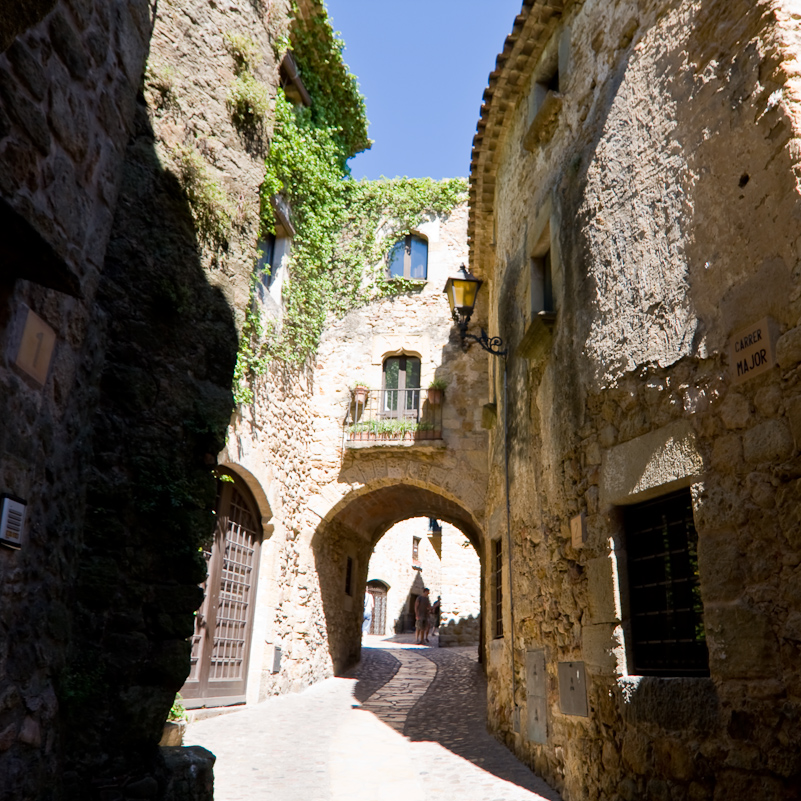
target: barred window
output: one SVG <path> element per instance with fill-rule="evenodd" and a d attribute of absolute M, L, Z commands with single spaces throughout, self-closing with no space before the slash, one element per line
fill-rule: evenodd
<path fill-rule="evenodd" d="M 665 676 L 709 676 L 708 657 L 703 618 L 703 609 L 698 575 L 697 534 L 694 524 L 690 493 L 688 489 L 656 500 L 629 507 L 625 510 L 626 547 L 628 560 L 632 638 L 633 673 L 640 675 Z"/>
<path fill-rule="evenodd" d="M 494 625 L 494 636 L 497 638 L 503 637 L 503 594 L 502 571 L 503 566 L 502 547 L 502 542 L 500 538 L 493 541 L 493 589 L 494 597 L 493 601 Z"/>

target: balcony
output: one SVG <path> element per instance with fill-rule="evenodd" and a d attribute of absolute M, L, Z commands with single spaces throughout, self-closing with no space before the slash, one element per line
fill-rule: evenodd
<path fill-rule="evenodd" d="M 426 390 L 414 389 L 400 389 L 370 390 L 367 395 L 354 393 L 345 422 L 345 436 L 346 446 L 352 448 L 391 445 L 409 446 L 419 444 L 442 445 L 442 405 L 429 403 Z"/>

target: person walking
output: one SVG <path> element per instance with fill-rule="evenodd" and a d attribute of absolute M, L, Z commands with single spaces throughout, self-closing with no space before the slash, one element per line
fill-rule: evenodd
<path fill-rule="evenodd" d="M 363 618 L 363 626 L 362 628 L 363 634 L 368 634 L 370 630 L 374 611 L 374 598 L 372 593 L 366 590 L 365 594 L 365 598 Z"/>
<path fill-rule="evenodd" d="M 429 620 L 431 613 L 431 605 L 429 597 L 429 588 L 424 588 L 422 595 L 418 596 L 415 602 L 415 616 L 416 644 L 428 644 L 428 634 Z"/>

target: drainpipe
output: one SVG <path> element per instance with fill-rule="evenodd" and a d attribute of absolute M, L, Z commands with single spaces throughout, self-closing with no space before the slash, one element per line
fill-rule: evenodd
<path fill-rule="evenodd" d="M 504 453 L 506 515 L 506 535 L 508 559 L 510 615 L 510 633 L 513 709 L 513 732 L 520 733 L 520 711 L 516 702 L 515 638 L 514 597 L 513 585 L 511 519 L 509 481 L 508 415 L 508 383 L 507 358 L 504 354 L 503 359 L 504 394 L 503 401 Z"/>

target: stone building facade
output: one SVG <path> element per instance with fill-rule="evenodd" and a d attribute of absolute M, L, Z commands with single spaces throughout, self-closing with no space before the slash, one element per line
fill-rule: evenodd
<path fill-rule="evenodd" d="M 414 518 L 396 524 L 379 541 L 370 557 L 368 572 L 368 590 L 375 595 L 376 612 L 370 634 L 388 635 L 414 629 L 414 602 L 425 587 L 429 588 L 432 605 L 439 597 L 441 604 L 440 645 L 477 643 L 480 606 L 480 560 L 471 542 L 453 525 L 426 518 Z"/>
<path fill-rule="evenodd" d="M 328 324 L 310 369 L 294 372 L 295 381 L 287 386 L 285 368 L 278 363 L 254 385 L 254 403 L 238 407 L 219 462 L 250 495 L 263 528 L 250 643 L 247 688 L 242 699 L 252 703 L 269 695 L 299 690 L 344 669 L 358 658 L 368 565 L 373 548 L 392 526 L 411 517 L 434 517 L 457 526 L 477 549 L 481 539 L 486 473 L 486 434 L 481 427 L 481 400 L 486 390 L 486 362 L 475 352 L 464 353 L 453 338 L 448 306 L 442 291 L 446 280 L 466 258 L 467 207 L 463 202 L 448 214 L 429 214 L 414 233 L 427 243 L 427 275 L 415 291 L 373 301 Z M 419 394 L 411 400 L 427 415 L 426 386 L 437 377 L 447 382 L 443 400 L 434 413 L 437 427 L 400 438 L 354 432 L 354 384 L 358 379 L 370 385 L 374 405 L 360 410 L 385 420 L 394 414 L 375 405 L 385 398 L 384 366 L 388 359 L 407 358 L 419 362 Z"/>
<path fill-rule="evenodd" d="M 491 728 L 569 799 L 796 799 L 801 781 L 798 681 L 801 560 L 798 539 L 800 423 L 801 295 L 798 226 L 799 46 L 797 20 L 788 2 L 735 2 L 526 0 L 490 77 L 473 149 L 469 230 L 471 270 L 490 283 L 489 331 L 502 337 L 510 350 L 490 385 L 500 412 L 490 436 L 490 472 L 484 592 Z"/>
<path fill-rule="evenodd" d="M 202 598 L 197 586 L 206 572 L 197 547 L 211 533 L 215 482 L 212 472 L 230 418 L 232 373 L 258 238 L 258 191 L 264 169 L 257 142 L 237 129 L 228 111 L 226 77 L 235 67 L 222 35 L 229 28 L 260 43 L 259 79 L 273 94 L 280 79 L 273 44 L 287 26 L 287 3 L 229 5 L 225 12 L 206 3 L 50 1 L 3 8 L 0 65 L 0 210 L 4 237 L 0 290 L 1 379 L 0 491 L 7 516 L 0 561 L 0 798 L 210 798 L 212 756 L 157 748 L 166 714 L 186 674 L 192 615 Z M 210 229 L 194 189 L 215 187 L 219 225 Z"/>
<path fill-rule="evenodd" d="M 473 400 L 486 386 L 486 363 L 453 343 L 443 283 L 466 257 L 466 206 L 445 215 L 429 214 L 411 235 L 428 245 L 428 273 L 414 291 L 386 297 L 328 326 L 317 360 L 296 368 L 275 362 L 254 386 L 255 403 L 232 409 L 231 377 L 259 254 L 259 194 L 271 121 L 269 102 L 280 84 L 301 105 L 311 100 L 285 47 L 290 3 L 103 3 L 47 0 L 2 13 L 0 68 L 0 212 L 5 232 L 0 290 L 1 405 L 0 466 L 4 542 L 0 547 L 0 798 L 208 798 L 212 755 L 157 748 L 175 691 L 194 682 L 191 703 L 229 703 L 297 689 L 330 675 L 359 656 L 361 610 L 369 553 L 386 530 L 408 516 L 425 515 L 456 523 L 478 546 L 483 516 L 486 438 Z M 372 381 L 378 398 L 385 358 L 419 360 L 421 381 L 449 379 L 437 422 L 420 441 L 348 443 L 351 384 L 358 376 Z M 244 76 L 268 101 L 267 113 L 255 120 L 236 105 L 231 86 Z M 267 314 L 282 314 L 276 282 L 255 300 Z M 324 12 L 321 3 L 305 0 L 295 12 L 302 20 Z M 224 653 L 212 670 L 203 650 Z M 241 562 L 225 563 L 229 542 Z M 292 210 L 280 210 L 287 234 Z M 392 424 L 406 426 L 408 415 L 399 414 Z"/>

